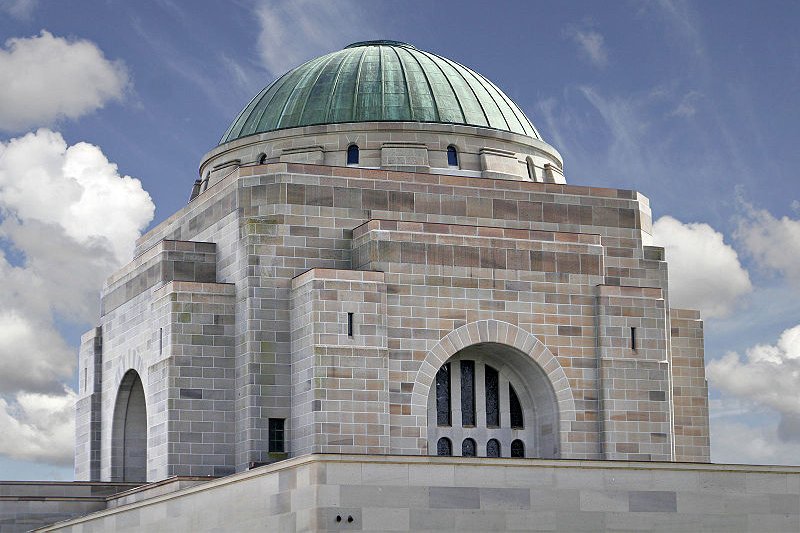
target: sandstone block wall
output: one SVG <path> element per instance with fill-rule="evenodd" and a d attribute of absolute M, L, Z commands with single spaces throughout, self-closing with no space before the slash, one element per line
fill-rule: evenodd
<path fill-rule="evenodd" d="M 221 384 L 231 385 L 230 396 L 212 401 L 232 402 L 234 460 L 213 463 L 216 468 L 242 470 L 252 462 L 270 462 L 267 422 L 271 418 L 286 419 L 290 454 L 320 446 L 352 446 L 336 434 L 353 436 L 353 447 L 386 449 L 385 439 L 359 427 L 342 433 L 343 417 L 322 428 L 326 411 L 313 411 L 315 401 L 331 401 L 332 412 L 373 420 L 375 413 L 355 410 L 337 395 L 370 395 L 371 389 L 337 391 L 343 378 L 314 367 L 317 361 L 383 361 L 388 382 L 378 402 L 388 401 L 388 448 L 392 453 L 429 454 L 427 437 L 429 380 L 448 356 L 445 339 L 456 330 L 494 323 L 535 340 L 537 354 L 546 354 L 548 379 L 561 380 L 553 386 L 561 408 L 559 454 L 571 458 L 672 459 L 677 442 L 673 427 L 672 395 L 683 395 L 688 406 L 701 388 L 673 387 L 672 343 L 685 337 L 669 334 L 666 265 L 657 249 L 641 245 L 651 223 L 648 200 L 634 191 L 346 167 L 278 163 L 233 169 L 182 209 L 139 240 L 136 259 L 108 283 L 103 321 L 103 406 L 113 404 L 121 373 L 130 368 L 140 370 L 147 394 L 155 396 L 154 423 L 167 428 L 170 412 L 158 402 L 181 400 L 178 389 L 210 387 L 223 397 Z M 171 369 L 168 360 L 147 360 L 179 315 L 161 294 L 157 313 L 152 300 L 159 287 L 185 277 L 187 282 L 228 285 L 224 314 L 232 312 L 233 324 L 223 324 L 225 346 L 206 346 L 200 337 L 180 343 L 196 355 L 217 347 L 226 353 L 208 367 Z M 357 348 L 338 332 L 351 305 L 358 321 L 371 314 L 385 331 L 385 348 L 366 342 Z M 376 295 L 367 285 L 343 290 L 337 278 L 298 282 L 312 270 L 337 272 L 353 283 L 380 272 L 385 286 L 385 312 L 361 310 Z M 207 452 L 216 462 L 230 441 L 180 443 L 182 458 L 173 464 L 201 465 Z M 154 431 L 154 475 L 167 475 L 163 460 L 177 440 Z M 197 335 L 220 324 L 196 321 L 195 314 L 183 327 Z M 680 364 L 696 368 L 701 330 L 691 329 L 695 352 Z M 181 420 L 181 428 L 211 422 L 213 428 L 230 427 L 227 420 Z M 636 354 L 626 348 L 632 326 L 638 331 Z M 681 457 L 704 457 L 702 448 L 683 448 Z M 197 379 L 202 387 L 174 385 L 184 379 Z M 703 425 L 702 406 L 690 423 Z M 220 372 L 225 377 L 204 378 L 206 372 Z M 222 439 L 215 430 L 198 432 Z M 310 374 L 319 380 L 305 389 Z M 358 432 L 369 439 L 356 445 Z"/>
<path fill-rule="evenodd" d="M 242 473 L 154 498 L 107 510 L 46 528 L 42 531 L 209 531 L 234 529 L 238 531 L 558 531 L 723 532 L 727 533 L 751 531 L 784 532 L 800 530 L 800 471 L 795 467 L 758 467 L 739 465 L 687 465 L 651 462 L 610 462 L 417 457 L 372 457 L 340 455 L 310 455 Z"/>

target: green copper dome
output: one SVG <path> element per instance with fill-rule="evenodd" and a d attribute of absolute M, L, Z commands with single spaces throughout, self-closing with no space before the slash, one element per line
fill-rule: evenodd
<path fill-rule="evenodd" d="M 446 58 L 420 50 L 406 43 L 382 40 L 354 43 L 343 49 L 312 60 L 288 72 L 260 92 L 241 112 L 222 138 L 220 145 L 249 135 L 294 127 L 322 124 L 376 121 L 406 121 L 460 124 L 498 129 L 542 139 L 535 128 L 516 104 L 488 79 L 468 68 Z"/>

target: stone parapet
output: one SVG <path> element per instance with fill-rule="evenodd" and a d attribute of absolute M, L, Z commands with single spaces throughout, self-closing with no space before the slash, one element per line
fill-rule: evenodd
<path fill-rule="evenodd" d="M 173 281 L 216 282 L 216 244 L 207 242 L 161 240 L 150 249 L 138 256 L 130 263 L 106 281 L 101 302 L 102 312 L 106 313 L 155 285 Z"/>
<path fill-rule="evenodd" d="M 687 531 L 795 531 L 800 530 L 800 468 L 732 465 L 698 465 L 677 463 L 345 455 L 306 455 L 137 502 L 55 524 L 40 531 L 141 530 L 213 531 L 234 529 L 238 531 L 466 531 Z"/>

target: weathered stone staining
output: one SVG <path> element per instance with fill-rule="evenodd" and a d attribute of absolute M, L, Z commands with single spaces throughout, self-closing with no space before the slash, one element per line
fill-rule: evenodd
<path fill-rule="evenodd" d="M 696 312 L 670 308 L 664 250 L 648 245 L 652 219 L 647 198 L 634 191 L 566 185 L 560 154 L 543 140 L 518 107 L 485 78 L 453 62 L 397 42 L 364 42 L 300 66 L 264 90 L 236 119 L 219 146 L 205 156 L 189 204 L 139 239 L 134 260 L 108 280 L 103 290 L 101 323 L 82 338 L 75 472 L 79 480 L 155 482 L 173 476 L 224 476 L 261 464 L 312 453 L 700 462 L 709 462 L 707 390 L 704 377 L 702 324 Z M 630 493 L 626 506 L 667 511 L 675 507 L 675 493 Z M 439 489 L 431 509 L 490 498 L 476 488 L 470 495 Z"/>

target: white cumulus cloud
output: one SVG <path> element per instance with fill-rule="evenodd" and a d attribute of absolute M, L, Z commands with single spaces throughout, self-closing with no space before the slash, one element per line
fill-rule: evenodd
<path fill-rule="evenodd" d="M 0 143 L 0 330 L 0 453 L 16 458 L 62 464 L 71 453 L 74 393 L 64 384 L 72 377 L 77 360 L 77 348 L 69 345 L 59 333 L 58 324 L 64 322 L 91 328 L 98 318 L 99 292 L 106 277 L 131 258 L 135 241 L 153 217 L 155 205 L 138 180 L 121 174 L 98 147 L 87 143 L 68 145 L 60 134 L 46 129 Z"/>
<path fill-rule="evenodd" d="M 664 247 L 669 268 L 669 278 L 670 302 L 672 306 L 696 309 L 700 310 L 704 318 L 722 317 L 728 315 L 735 307 L 739 298 L 753 290 L 748 272 L 741 265 L 736 251 L 729 245 L 724 242 L 723 235 L 704 223 L 683 223 L 669 215 L 658 219 L 653 226 L 653 237 L 656 244 Z"/>
<path fill-rule="evenodd" d="M 0 145 L 0 207 L 23 224 L 30 222 L 53 225 L 80 245 L 89 247 L 101 243 L 111 251 L 119 263 L 128 260 L 140 231 L 153 218 L 154 206 L 148 193 L 142 189 L 139 180 L 126 176 L 120 176 L 116 165 L 108 161 L 99 147 L 83 142 L 68 146 L 61 134 L 45 129 L 34 132 Z M 23 249 L 37 246 L 30 239 L 18 239 L 14 242 Z M 47 250 L 36 250 L 41 254 L 46 254 Z"/>
<path fill-rule="evenodd" d="M 0 50 L 0 129 L 8 131 L 21 131 L 33 127 L 49 125 L 63 118 L 74 119 L 103 107 L 109 100 L 121 100 L 129 83 L 129 76 L 123 62 L 107 60 L 102 51 L 93 43 L 87 40 L 67 39 L 55 36 L 44 30 L 37 36 L 26 38 L 10 38 Z"/>
<path fill-rule="evenodd" d="M 60 394 L 43 394 L 19 393 L 11 402 L 0 397 L 0 453 L 14 459 L 46 462 L 52 464 L 65 466 L 72 463 L 75 430 L 74 407 L 76 396 L 73 391 L 65 390 Z"/>
<path fill-rule="evenodd" d="M 745 357 L 733 352 L 728 353 L 721 358 L 707 363 L 707 375 L 711 384 L 729 394 L 775 410 L 790 417 L 800 416 L 800 362 L 800 324 L 783 332 L 775 345 L 759 344 L 747 350 Z M 792 420 L 787 420 L 784 430 L 790 432 L 794 425 Z"/>
<path fill-rule="evenodd" d="M 757 209 L 748 203 L 741 201 L 745 213 L 739 219 L 735 237 L 741 244 L 747 253 L 753 257 L 758 265 L 765 269 L 778 272 L 794 284 L 800 287 L 800 264 L 797 259 L 800 255 L 800 220 L 794 219 L 787 216 L 777 218 L 766 210 Z"/>
<path fill-rule="evenodd" d="M 800 465 L 800 443 L 781 439 L 777 428 L 773 425 L 764 427 L 758 426 L 752 426 L 739 422 L 721 419 L 711 419 L 711 460 L 715 463 L 764 464 Z"/>

